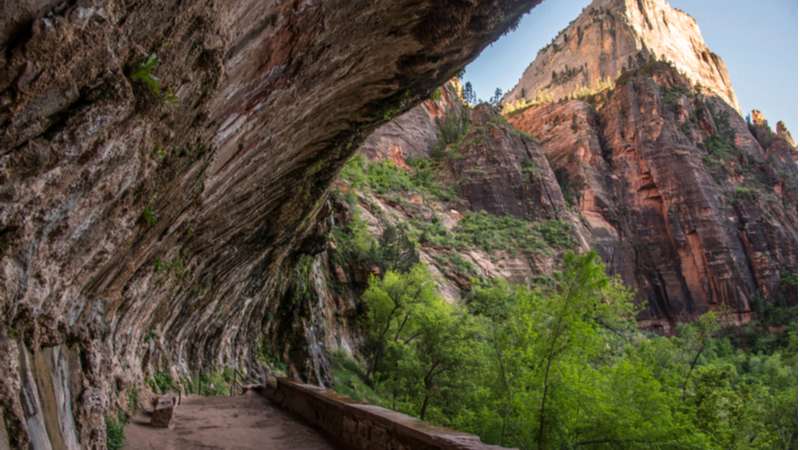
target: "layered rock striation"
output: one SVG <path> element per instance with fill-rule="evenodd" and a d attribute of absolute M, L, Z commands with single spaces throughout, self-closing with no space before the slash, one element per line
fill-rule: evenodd
<path fill-rule="evenodd" d="M 747 322 L 757 302 L 796 304 L 796 293 L 786 289 L 788 280 L 797 269 L 797 167 L 784 139 L 773 136 L 774 143 L 765 147 L 751 132 L 751 128 L 724 99 L 694 90 L 691 82 L 668 63 L 653 62 L 641 68 L 624 74 L 613 89 L 587 99 L 565 101 L 528 108 L 510 117 L 511 123 L 539 139 L 568 199 L 572 199 L 590 231 L 592 244 L 609 264 L 609 269 L 638 291 L 645 305 L 644 324 L 668 330 L 677 322 L 689 320 L 708 310 L 722 311 L 734 322 Z"/>
<path fill-rule="evenodd" d="M 329 234 L 326 252 L 320 255 L 322 264 L 329 271 L 312 298 L 336 297 L 337 303 L 357 309 L 360 295 L 370 275 L 380 275 L 387 270 L 407 270 L 412 263 L 420 262 L 428 266 L 446 300 L 457 302 L 470 288 L 472 278 L 500 278 L 523 283 L 548 274 L 558 267 L 563 251 L 588 247 L 582 237 L 583 227 L 575 215 L 570 212 L 540 144 L 512 127 L 494 108 L 484 104 L 472 109 L 465 106 L 455 85 L 447 84 L 437 98 L 428 100 L 375 131 L 359 150 L 360 157 L 348 164 L 333 189 L 331 216 L 333 232 Z M 353 239 L 364 239 L 354 228 L 373 244 L 360 243 L 361 247 L 375 247 L 373 251 L 352 251 Z M 348 350 L 357 350 L 350 340 L 344 347 Z"/>
<path fill-rule="evenodd" d="M 504 96 L 503 103 L 511 105 L 527 101 L 556 100 L 596 89 L 613 81 L 625 70 L 638 67 L 655 58 L 670 61 L 684 74 L 689 81 L 720 97 L 737 111 L 739 107 L 724 61 L 706 46 L 696 21 L 683 11 L 671 7 L 666 0 L 594 0 L 570 25 L 559 33 L 548 46 L 542 49 L 523 74 L 516 86 Z"/>
<path fill-rule="evenodd" d="M 308 310 L 290 305 L 292 272 L 302 256 L 321 251 L 316 232 L 329 182 L 372 129 L 424 99 L 498 36 L 537 1 L 485 0 L 474 2 L 407 1 L 293 2 L 59 1 L 20 1 L 0 16 L 0 370 L 0 436 L 8 436 L 13 448 L 104 448 L 107 415 L 122 407 L 144 377 L 162 370 L 177 379 L 221 367 L 251 367 L 260 345 L 296 365 L 308 380 L 318 371 Z"/>

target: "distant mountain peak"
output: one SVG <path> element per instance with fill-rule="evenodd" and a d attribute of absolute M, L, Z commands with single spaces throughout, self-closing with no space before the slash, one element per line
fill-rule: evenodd
<path fill-rule="evenodd" d="M 594 0 L 582 13 L 554 38 L 552 42 L 538 53 L 536 58 L 528 67 L 517 84 L 503 99 L 504 104 L 541 99 L 557 99 L 571 96 L 578 92 L 592 91 L 615 80 L 623 71 L 651 58 L 668 60 L 693 83 L 720 97 L 737 110 L 740 110 L 724 61 L 706 46 L 696 20 L 692 16 L 669 5 L 666 0 Z"/>

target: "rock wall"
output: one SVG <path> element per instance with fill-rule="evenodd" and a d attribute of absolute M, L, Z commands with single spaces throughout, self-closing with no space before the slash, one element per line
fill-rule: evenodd
<path fill-rule="evenodd" d="M 344 176 L 334 184 L 334 226 L 341 230 L 347 228 L 354 215 L 364 222 L 370 236 L 382 247 L 385 233 L 398 234 L 413 240 L 414 258 L 426 265 L 439 285 L 440 292 L 447 300 L 456 302 L 469 290 L 471 277 L 500 278 L 522 283 L 548 274 L 557 267 L 565 250 L 588 249 L 584 228 L 577 217 L 567 206 L 541 146 L 535 140 L 514 128 L 490 105 L 481 105 L 471 109 L 464 106 L 455 85 L 446 85 L 437 101 L 430 99 L 375 131 L 358 152 L 366 157 L 365 166 L 384 163 L 412 179 L 425 178 L 423 185 L 390 187 L 374 186 L 368 182 L 359 184 Z M 346 303 L 356 305 L 370 273 L 379 275 L 387 267 L 379 259 L 366 265 L 354 263 L 359 257 L 333 257 L 336 262 L 327 266 L 334 270 L 328 279 L 346 282 L 332 290 L 350 298 Z M 463 121 L 461 135 L 445 148 L 441 146 L 443 130 L 448 120 Z M 321 256 L 330 260 L 337 249 L 335 242 L 329 241 L 327 252 Z M 496 234 L 521 238 L 512 242 L 494 242 Z M 488 224 L 475 223 L 483 218 L 488 218 Z"/>
<path fill-rule="evenodd" d="M 754 302 L 761 299 L 782 304 L 797 304 L 796 292 L 786 292 L 784 277 L 797 271 L 797 168 L 786 140 L 764 149 L 736 110 L 719 97 L 710 97 L 692 89 L 691 83 L 667 63 L 652 63 L 641 69 L 625 73 L 610 92 L 590 97 L 589 101 L 573 100 L 532 107 L 510 117 L 512 124 L 538 138 L 568 198 L 574 198 L 582 217 L 591 232 L 592 245 L 600 252 L 613 272 L 621 275 L 625 283 L 636 288 L 645 302 L 644 325 L 670 330 L 676 322 L 689 320 L 710 309 L 726 311 L 733 322 L 748 322 Z"/>
<path fill-rule="evenodd" d="M 305 253 L 319 251 L 315 230 L 328 183 L 370 130 L 425 98 L 537 2 L 517 0 L 446 1 L 288 1 L 194 2 L 166 1 L 29 0 L 3 5 L 0 26 L 0 316 L 0 402 L 5 432 L 14 448 L 104 448 L 105 415 L 124 405 L 123 397 L 148 374 L 164 369 L 176 377 L 225 365 L 243 366 L 254 359 L 255 346 L 266 329 L 276 354 L 303 347 L 296 314 L 277 320 L 294 264 Z M 311 351 L 290 353 L 300 367 Z"/>
<path fill-rule="evenodd" d="M 539 52 L 536 58 L 525 71 L 516 86 L 504 97 L 503 102 L 509 104 L 522 100 L 532 100 L 549 97 L 554 100 L 573 95 L 581 91 L 596 89 L 602 82 L 612 82 L 626 69 L 639 66 L 651 58 L 663 59 L 674 63 L 693 85 L 697 84 L 723 99 L 736 110 L 740 109 L 724 62 L 706 46 L 696 21 L 683 11 L 671 7 L 666 0 L 594 0 L 570 25 L 559 33 L 550 44 Z"/>

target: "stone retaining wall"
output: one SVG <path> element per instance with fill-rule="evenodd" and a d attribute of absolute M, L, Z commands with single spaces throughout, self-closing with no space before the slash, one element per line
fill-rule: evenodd
<path fill-rule="evenodd" d="M 431 425 L 406 415 L 379 407 L 360 403 L 326 389 L 304 384 L 281 378 L 275 383 L 259 389 L 261 393 L 278 406 L 298 416 L 309 424 L 326 434 L 345 449 L 360 450 L 502 450 L 503 448 L 482 443 L 477 436 Z"/>

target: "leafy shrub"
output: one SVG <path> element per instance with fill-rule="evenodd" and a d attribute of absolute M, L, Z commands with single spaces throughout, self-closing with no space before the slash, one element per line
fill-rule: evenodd
<path fill-rule="evenodd" d="M 458 151 L 458 145 L 463 138 L 467 134 L 470 125 L 468 112 L 459 111 L 452 111 L 446 115 L 443 119 L 437 119 L 438 133 L 438 139 L 431 151 L 431 157 L 436 160 L 442 159 L 450 154 Z"/>
<path fill-rule="evenodd" d="M 139 402 L 138 391 L 139 390 L 132 386 L 127 390 L 127 405 L 128 411 L 132 413 L 136 411 L 139 407 Z"/>
<path fill-rule="evenodd" d="M 163 394 L 170 391 L 175 389 L 175 384 L 170 375 L 166 372 L 157 372 L 147 379 L 146 383 L 151 390 L 155 393 L 159 394 Z"/>
<path fill-rule="evenodd" d="M 361 154 L 357 154 L 349 159 L 341 170 L 339 175 L 341 179 L 349 183 L 353 187 L 358 189 L 367 186 L 368 181 L 366 171 L 367 162 L 365 157 Z"/>
<path fill-rule="evenodd" d="M 557 220 L 536 222 L 531 222 L 510 216 L 498 216 L 484 212 L 466 214 L 454 230 L 457 241 L 466 242 L 488 251 L 502 250 L 513 251 L 517 250 L 538 251 L 548 248 L 565 248 L 570 246 L 574 243 L 569 225 Z"/>
<path fill-rule="evenodd" d="M 203 373 L 192 378 L 190 382 L 185 387 L 188 393 L 196 394 L 204 396 L 219 396 L 231 394 L 232 384 L 234 381 L 234 370 L 226 367 L 225 370 L 208 373 Z"/>
<path fill-rule="evenodd" d="M 393 270 L 405 271 L 418 262 L 419 258 L 414 242 L 409 238 L 407 231 L 404 227 L 395 227 L 390 225 L 385 228 L 379 240 L 373 237 L 367 228 L 366 223 L 361 219 L 356 208 L 351 220 L 346 228 L 335 227 L 332 234 L 337 246 L 337 253 L 343 264 L 356 264 L 364 266 L 378 266 L 382 271 Z"/>
<path fill-rule="evenodd" d="M 685 86 L 681 85 L 676 85 L 665 89 L 662 93 L 662 100 L 663 104 L 669 108 L 674 109 L 677 105 L 681 98 L 687 96 L 691 95 L 691 93 Z"/>
<path fill-rule="evenodd" d="M 141 216 L 143 221 L 149 226 L 154 226 L 158 221 L 158 217 L 153 208 L 147 205 L 144 209 Z"/>
<path fill-rule="evenodd" d="M 723 110 L 715 111 L 712 108 L 712 115 L 716 129 L 716 133 L 708 137 L 703 144 L 708 153 L 704 158 L 704 163 L 718 166 L 740 155 L 741 153 L 735 144 L 735 132 L 730 124 L 730 119 L 727 112 Z"/>
<path fill-rule="evenodd" d="M 169 152 L 169 151 L 162 146 L 159 146 L 155 147 L 153 152 L 156 157 L 160 160 L 164 159 L 168 156 Z"/>
<path fill-rule="evenodd" d="M 135 66 L 129 76 L 132 81 L 142 83 L 155 97 L 161 97 L 162 93 L 160 81 L 154 74 L 154 70 L 158 66 L 159 62 L 157 55 L 151 54 L 144 60 Z"/>
<path fill-rule="evenodd" d="M 433 257 L 440 269 L 443 267 L 448 267 L 459 276 L 466 278 L 470 280 L 480 275 L 478 269 L 469 261 L 463 258 L 459 253 L 452 251 L 447 251 L 440 254 L 434 254 Z"/>
<path fill-rule="evenodd" d="M 257 346 L 257 360 L 262 364 L 268 367 L 271 372 L 281 376 L 285 376 L 287 372 L 287 366 L 278 356 L 273 354 L 269 349 L 269 345 L 266 339 L 262 339 Z"/>
<path fill-rule="evenodd" d="M 414 191 L 415 185 L 410 174 L 389 160 L 382 160 L 368 164 L 366 174 L 369 186 L 376 192 L 380 194 L 385 194 L 391 192 L 403 192 Z"/>
<path fill-rule="evenodd" d="M 706 139 L 703 144 L 713 162 L 722 162 L 730 159 L 733 155 L 736 147 L 728 140 L 718 134 L 714 134 Z"/>
<path fill-rule="evenodd" d="M 161 83 L 159 79 L 155 76 L 154 72 L 159 63 L 158 57 L 154 54 L 150 54 L 149 56 L 134 67 L 129 74 L 129 78 L 134 82 L 140 83 L 155 97 L 160 100 L 170 103 L 174 103 L 178 100 L 176 96 L 168 90 L 162 90 Z"/>
<path fill-rule="evenodd" d="M 411 179 L 413 183 L 415 191 L 425 193 L 440 200 L 447 201 L 451 201 L 456 197 L 453 189 L 442 184 L 438 165 L 433 160 L 426 158 L 419 158 L 408 161 L 412 169 L 412 174 Z"/>
<path fill-rule="evenodd" d="M 339 393 L 348 397 L 360 401 L 364 401 L 376 405 L 390 406 L 374 389 L 367 384 L 366 372 L 362 364 L 343 351 L 339 350 L 331 353 L 329 357 L 333 379 L 333 387 Z"/>
<path fill-rule="evenodd" d="M 438 167 L 432 159 L 422 158 L 413 159 L 409 161 L 411 171 L 405 170 L 389 160 L 384 160 L 372 162 L 368 161 L 362 155 L 357 155 L 346 164 L 340 174 L 341 178 L 349 183 L 353 188 L 360 189 L 368 188 L 377 193 L 383 195 L 394 193 L 405 193 L 412 192 L 446 201 L 453 199 L 455 194 L 451 188 L 445 187 L 439 180 Z"/>
<path fill-rule="evenodd" d="M 737 200 L 743 200 L 745 201 L 750 200 L 754 200 L 757 196 L 757 191 L 750 186 L 744 185 L 735 186 L 734 195 Z"/>
<path fill-rule="evenodd" d="M 443 89 L 442 87 L 438 87 L 432 92 L 431 97 L 430 97 L 432 101 L 437 102 L 442 99 L 443 93 Z"/>
<path fill-rule="evenodd" d="M 506 215 L 499 216 L 481 211 L 467 213 L 452 231 L 448 231 L 436 217 L 429 221 L 411 221 L 412 226 L 417 231 L 416 238 L 420 243 L 440 248 L 465 250 L 471 248 L 478 248 L 488 252 L 501 251 L 517 252 L 522 251 L 539 253 L 548 252 L 553 249 L 565 249 L 574 246 L 574 239 L 571 226 L 563 221 L 553 220 L 533 222 Z"/>
<path fill-rule="evenodd" d="M 527 174 L 531 176 L 537 176 L 541 172 L 538 166 L 530 159 L 525 159 L 521 164 L 522 173 Z"/>
<path fill-rule="evenodd" d="M 105 420 L 106 426 L 106 446 L 108 450 L 121 450 L 123 447 L 125 442 L 124 431 L 124 427 L 127 420 L 124 414 L 120 413 L 117 417 L 111 416 L 106 416 Z"/>

